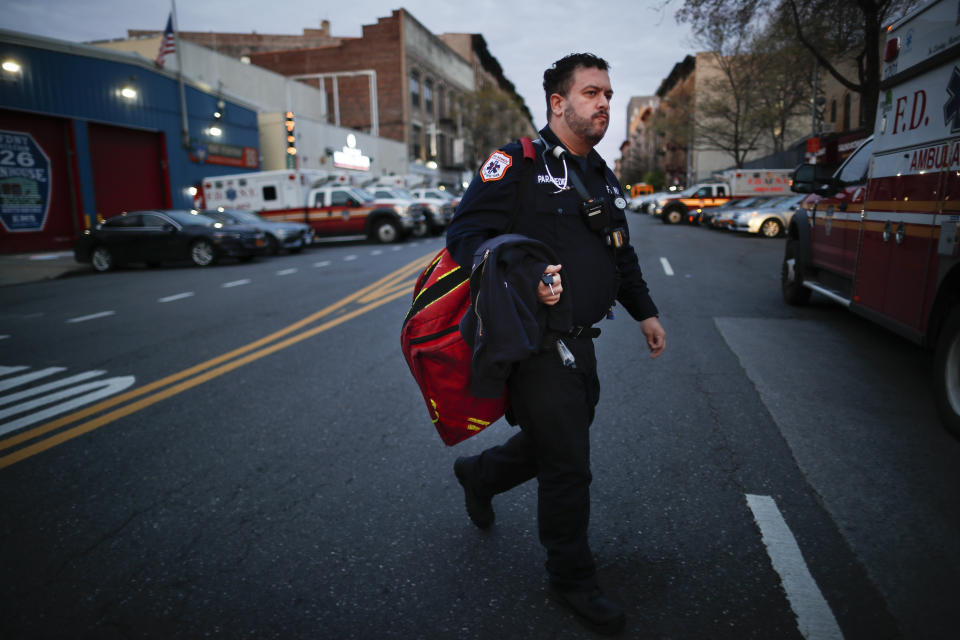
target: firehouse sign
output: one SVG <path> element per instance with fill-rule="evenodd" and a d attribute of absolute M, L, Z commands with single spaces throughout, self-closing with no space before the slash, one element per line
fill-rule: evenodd
<path fill-rule="evenodd" d="M 43 229 L 49 211 L 51 188 L 50 161 L 44 151 L 29 133 L 0 130 L 0 221 L 7 232 L 35 232 Z"/>

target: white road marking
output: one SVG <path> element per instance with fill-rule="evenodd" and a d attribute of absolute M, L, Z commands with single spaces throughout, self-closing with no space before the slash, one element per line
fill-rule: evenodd
<path fill-rule="evenodd" d="M 342 259 L 345 261 L 352 261 L 357 259 L 357 257 L 355 254 L 351 254 L 346 256 Z"/>
<path fill-rule="evenodd" d="M 669 262 L 666 257 L 660 257 L 660 261 L 664 271 L 667 276 L 673 276 L 674 272 Z"/>
<path fill-rule="evenodd" d="M 746 501 L 761 532 L 762 538 L 774 568 L 780 576 L 782 585 L 797 619 L 798 630 L 808 640 L 843 640 L 843 635 L 829 606 L 809 571 L 795 538 L 783 518 L 772 497 L 746 494 Z"/>
<path fill-rule="evenodd" d="M 46 384 L 19 392 L 10 394 L 4 396 L 0 396 L 0 406 L 14 402 L 55 389 L 105 374 L 107 371 L 99 370 L 93 370 L 71 376 L 58 381 Z M 61 368 L 55 368 L 59 371 L 65 370 Z"/>
<path fill-rule="evenodd" d="M 20 413 L 26 405 L 34 406 L 58 400 L 64 397 L 81 393 L 85 394 L 35 413 L 29 414 L 16 420 L 0 425 L 0 436 L 36 423 L 41 422 L 59 414 L 67 412 L 84 405 L 122 391 L 133 385 L 135 381 L 135 376 L 121 376 L 88 383 L 74 387 L 30 403 L 25 403 L 7 410 L 3 413 L 8 413 L 18 408 Z"/>
<path fill-rule="evenodd" d="M 88 315 L 86 316 L 77 317 L 69 319 L 65 322 L 69 323 L 78 323 L 87 321 L 111 316 L 116 314 L 111 310 Z"/>
<path fill-rule="evenodd" d="M 287 269 L 281 270 L 276 272 L 277 277 L 278 276 L 282 276 L 289 275 L 293 274 L 297 272 L 297 268 L 289 268 Z"/>
<path fill-rule="evenodd" d="M 252 281 L 249 279 L 242 279 L 240 280 L 228 282 L 221 285 L 224 288 L 228 288 L 245 285 L 250 283 Z"/>
<path fill-rule="evenodd" d="M 324 260 L 326 261 L 315 262 L 313 266 L 319 268 L 328 266 L 332 263 L 328 260 Z"/>
<path fill-rule="evenodd" d="M 377 256 L 382 254 L 383 252 L 382 250 L 379 249 L 371 251 L 370 255 L 373 256 Z"/>
<path fill-rule="evenodd" d="M 166 303 L 182 299 L 188 298 L 194 296 L 194 292 L 184 292 L 182 293 L 176 294 L 165 297 L 158 299 L 158 302 L 162 303 Z"/>
<path fill-rule="evenodd" d="M 0 335 L 0 340 L 6 339 L 10 338 L 10 335 Z"/>
<path fill-rule="evenodd" d="M 66 370 L 64 367 L 48 367 L 48 368 L 36 371 L 5 380 L 0 383 L 0 391 L 3 391 L 32 382 L 41 378 L 49 376 Z M 25 369 L 28 367 L 12 367 L 10 373 Z"/>
<path fill-rule="evenodd" d="M 4 376 L 24 370 L 29 368 L 26 366 L 0 366 L 0 376 Z"/>
<path fill-rule="evenodd" d="M 398 251 L 402 250 L 403 246 L 404 245 L 397 245 L 392 248 L 392 251 Z"/>

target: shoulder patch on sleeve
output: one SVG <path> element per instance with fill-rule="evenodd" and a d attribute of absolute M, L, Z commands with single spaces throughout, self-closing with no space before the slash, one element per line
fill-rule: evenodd
<path fill-rule="evenodd" d="M 480 169 L 480 176 L 483 182 L 499 180 L 504 176 L 507 170 L 512 164 L 512 157 L 501 151 L 495 151 L 489 157 Z"/>

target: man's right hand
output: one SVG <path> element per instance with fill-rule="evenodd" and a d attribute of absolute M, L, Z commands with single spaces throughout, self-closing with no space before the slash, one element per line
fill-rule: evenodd
<path fill-rule="evenodd" d="M 543 276 L 552 276 L 553 282 L 549 285 L 544 283 L 542 279 L 538 282 L 537 294 L 539 301 L 544 304 L 551 306 L 557 304 L 563 289 L 559 272 L 561 269 L 561 265 L 547 265 L 544 272 Z"/>

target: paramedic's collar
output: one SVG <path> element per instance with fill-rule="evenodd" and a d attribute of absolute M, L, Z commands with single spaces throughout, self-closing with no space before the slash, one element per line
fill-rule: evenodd
<path fill-rule="evenodd" d="M 548 124 L 538 133 L 548 142 L 551 147 L 556 146 L 560 146 L 567 150 L 571 155 L 575 155 L 563 144 L 550 128 Z M 590 166 L 594 168 L 606 167 L 606 164 L 595 148 L 593 147 L 587 157 Z"/>

